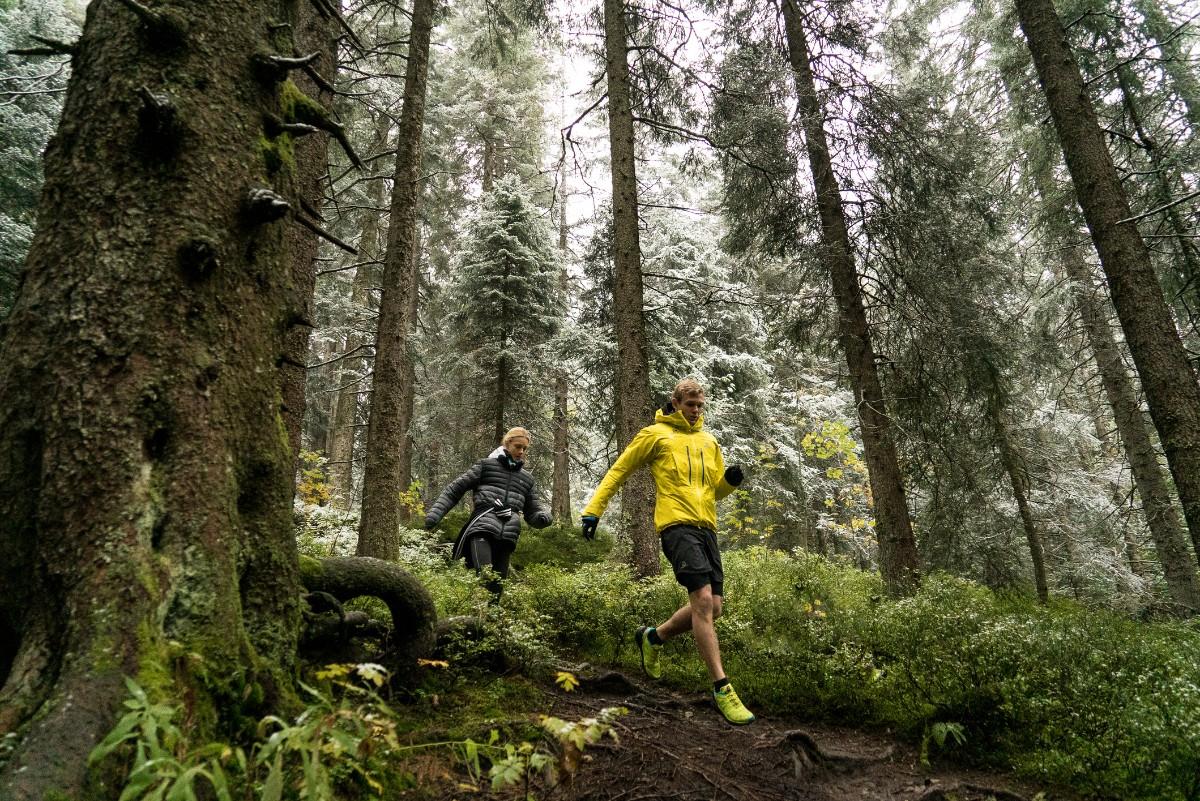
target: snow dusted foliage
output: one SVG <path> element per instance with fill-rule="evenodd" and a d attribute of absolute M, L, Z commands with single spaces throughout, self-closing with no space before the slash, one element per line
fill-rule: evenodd
<path fill-rule="evenodd" d="M 26 0 L 22 2 L 0 2 L 0 88 L 0 158 L 6 167 L 0 175 L 0 319 L 7 314 L 33 232 L 37 203 L 42 183 L 42 153 L 57 124 L 61 110 L 62 96 L 70 70 L 67 55 L 11 56 L 9 50 L 41 47 L 32 34 L 67 43 L 79 37 L 84 3 L 73 0 Z"/>
<path fill-rule="evenodd" d="M 501 178 L 481 200 L 480 208 L 468 224 L 464 251 L 449 291 L 451 318 L 459 360 L 459 390 L 479 412 L 474 420 L 462 424 L 481 426 L 481 447 L 499 439 L 486 433 L 491 422 L 491 431 L 498 434 L 515 424 L 547 432 L 552 393 L 550 359 L 545 347 L 558 328 L 563 311 L 557 254 L 552 247 L 545 213 L 530 196 L 529 188 L 515 176 Z"/>

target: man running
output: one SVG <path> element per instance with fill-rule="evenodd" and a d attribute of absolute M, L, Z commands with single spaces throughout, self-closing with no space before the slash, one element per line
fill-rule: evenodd
<path fill-rule="evenodd" d="M 657 627 L 639 627 L 634 636 L 645 672 L 654 679 L 662 676 L 660 656 L 663 643 L 690 630 L 713 683 L 713 697 L 717 707 L 731 724 L 749 724 L 756 717 L 742 704 L 723 669 L 714 622 L 723 612 L 723 569 L 715 535 L 716 501 L 730 494 L 744 479 L 740 466 L 725 467 L 716 438 L 702 429 L 705 394 L 699 383 L 691 378 L 678 381 L 668 405 L 656 412 L 655 423 L 642 429 L 607 472 L 582 515 L 584 538 L 594 539 L 598 522 L 613 495 L 634 470 L 648 463 L 656 485 L 655 525 L 678 582 L 689 592 L 688 602 Z"/>

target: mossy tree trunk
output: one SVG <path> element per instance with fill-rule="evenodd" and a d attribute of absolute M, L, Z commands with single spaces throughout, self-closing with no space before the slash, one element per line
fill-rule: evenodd
<path fill-rule="evenodd" d="M 829 271 L 840 322 L 840 338 L 846 357 L 860 423 L 877 524 L 880 570 L 889 593 L 903 594 L 915 589 L 919 579 L 919 559 L 902 483 L 892 421 L 887 412 L 840 193 L 823 124 L 823 111 L 817 94 L 798 0 L 784 0 L 782 7 L 789 59 L 793 70 L 804 137 L 815 188 L 822 235 L 822 260 Z"/>
<path fill-rule="evenodd" d="M 1050 110 L 1074 187 L 1109 285 L 1111 297 L 1146 395 L 1147 403 L 1170 467 L 1196 553 L 1200 556 L 1200 388 L 1160 288 L 1148 251 L 1135 221 L 1078 66 L 1052 0 L 1017 0 L 1016 9 Z"/>
<path fill-rule="evenodd" d="M 418 323 L 420 306 L 422 243 L 422 230 L 419 223 L 415 229 L 410 293 L 407 310 L 409 326 L 403 365 L 404 380 L 401 385 L 401 416 L 399 425 L 402 435 L 398 457 L 398 485 L 402 491 L 407 491 L 413 481 L 412 467 L 415 442 L 412 432 L 412 423 L 414 418 L 417 375 L 417 355 L 414 349 L 411 335 Z M 401 521 L 407 524 L 411 520 L 412 509 L 407 505 L 401 505 Z"/>
<path fill-rule="evenodd" d="M 642 427 L 651 423 L 654 409 L 649 386 L 648 349 L 644 319 L 634 135 L 624 0 L 603 0 L 614 227 L 614 267 L 613 310 L 617 355 L 616 375 L 617 441 L 619 449 L 626 447 Z M 653 520 L 653 482 L 648 470 L 639 470 L 626 481 L 622 496 L 622 508 L 627 530 L 632 541 L 631 560 L 638 577 L 652 576 L 660 573 L 659 552 L 660 546 Z"/>
<path fill-rule="evenodd" d="M 123 676 L 134 676 L 154 694 L 187 699 L 189 717 L 212 726 L 223 709 L 236 705 L 248 715 L 289 704 L 299 622 L 297 558 L 290 520 L 293 462 L 280 391 L 289 330 L 303 315 L 292 270 L 297 170 L 289 124 L 322 113 L 268 56 L 293 56 L 308 3 L 177 0 L 146 6 L 92 2 L 76 54 L 60 127 L 47 150 L 39 221 L 17 301 L 0 338 L 0 687 L 0 734 L 16 732 L 21 740 L 0 777 L 2 799 L 102 798 L 96 789 L 85 790 L 87 754 L 116 720 L 124 695 Z"/>
<path fill-rule="evenodd" d="M 401 462 L 399 454 L 408 437 L 403 386 L 406 376 L 410 300 L 413 284 L 425 107 L 430 44 L 434 10 L 433 0 L 414 0 L 409 40 L 403 107 L 397 135 L 397 153 L 386 250 L 381 280 L 382 289 L 378 322 L 363 488 L 363 500 L 357 555 L 396 560 L 398 553 L 397 535 L 401 516 Z"/>

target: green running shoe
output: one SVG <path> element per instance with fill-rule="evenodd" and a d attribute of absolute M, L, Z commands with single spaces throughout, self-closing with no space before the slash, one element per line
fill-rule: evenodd
<path fill-rule="evenodd" d="M 652 627 L 641 627 L 636 630 L 634 638 L 640 654 L 642 666 L 645 673 L 652 678 L 658 679 L 662 676 L 661 653 L 661 646 L 653 645 L 649 640 L 648 633 Z"/>
<path fill-rule="evenodd" d="M 714 700 L 718 709 L 729 723 L 737 725 L 749 724 L 755 720 L 755 715 L 748 710 L 742 703 L 731 684 L 727 684 L 719 690 L 713 692 Z"/>

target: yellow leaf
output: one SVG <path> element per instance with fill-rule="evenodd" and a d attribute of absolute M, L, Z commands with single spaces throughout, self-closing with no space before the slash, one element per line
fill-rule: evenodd
<path fill-rule="evenodd" d="M 566 671 L 558 671 L 556 677 L 556 682 L 565 692 L 570 692 L 578 688 L 580 682 L 573 673 Z"/>
<path fill-rule="evenodd" d="M 436 660 L 420 658 L 417 661 L 419 666 L 439 668 L 443 668 L 444 669 L 449 667 L 449 662 L 444 660 Z"/>

